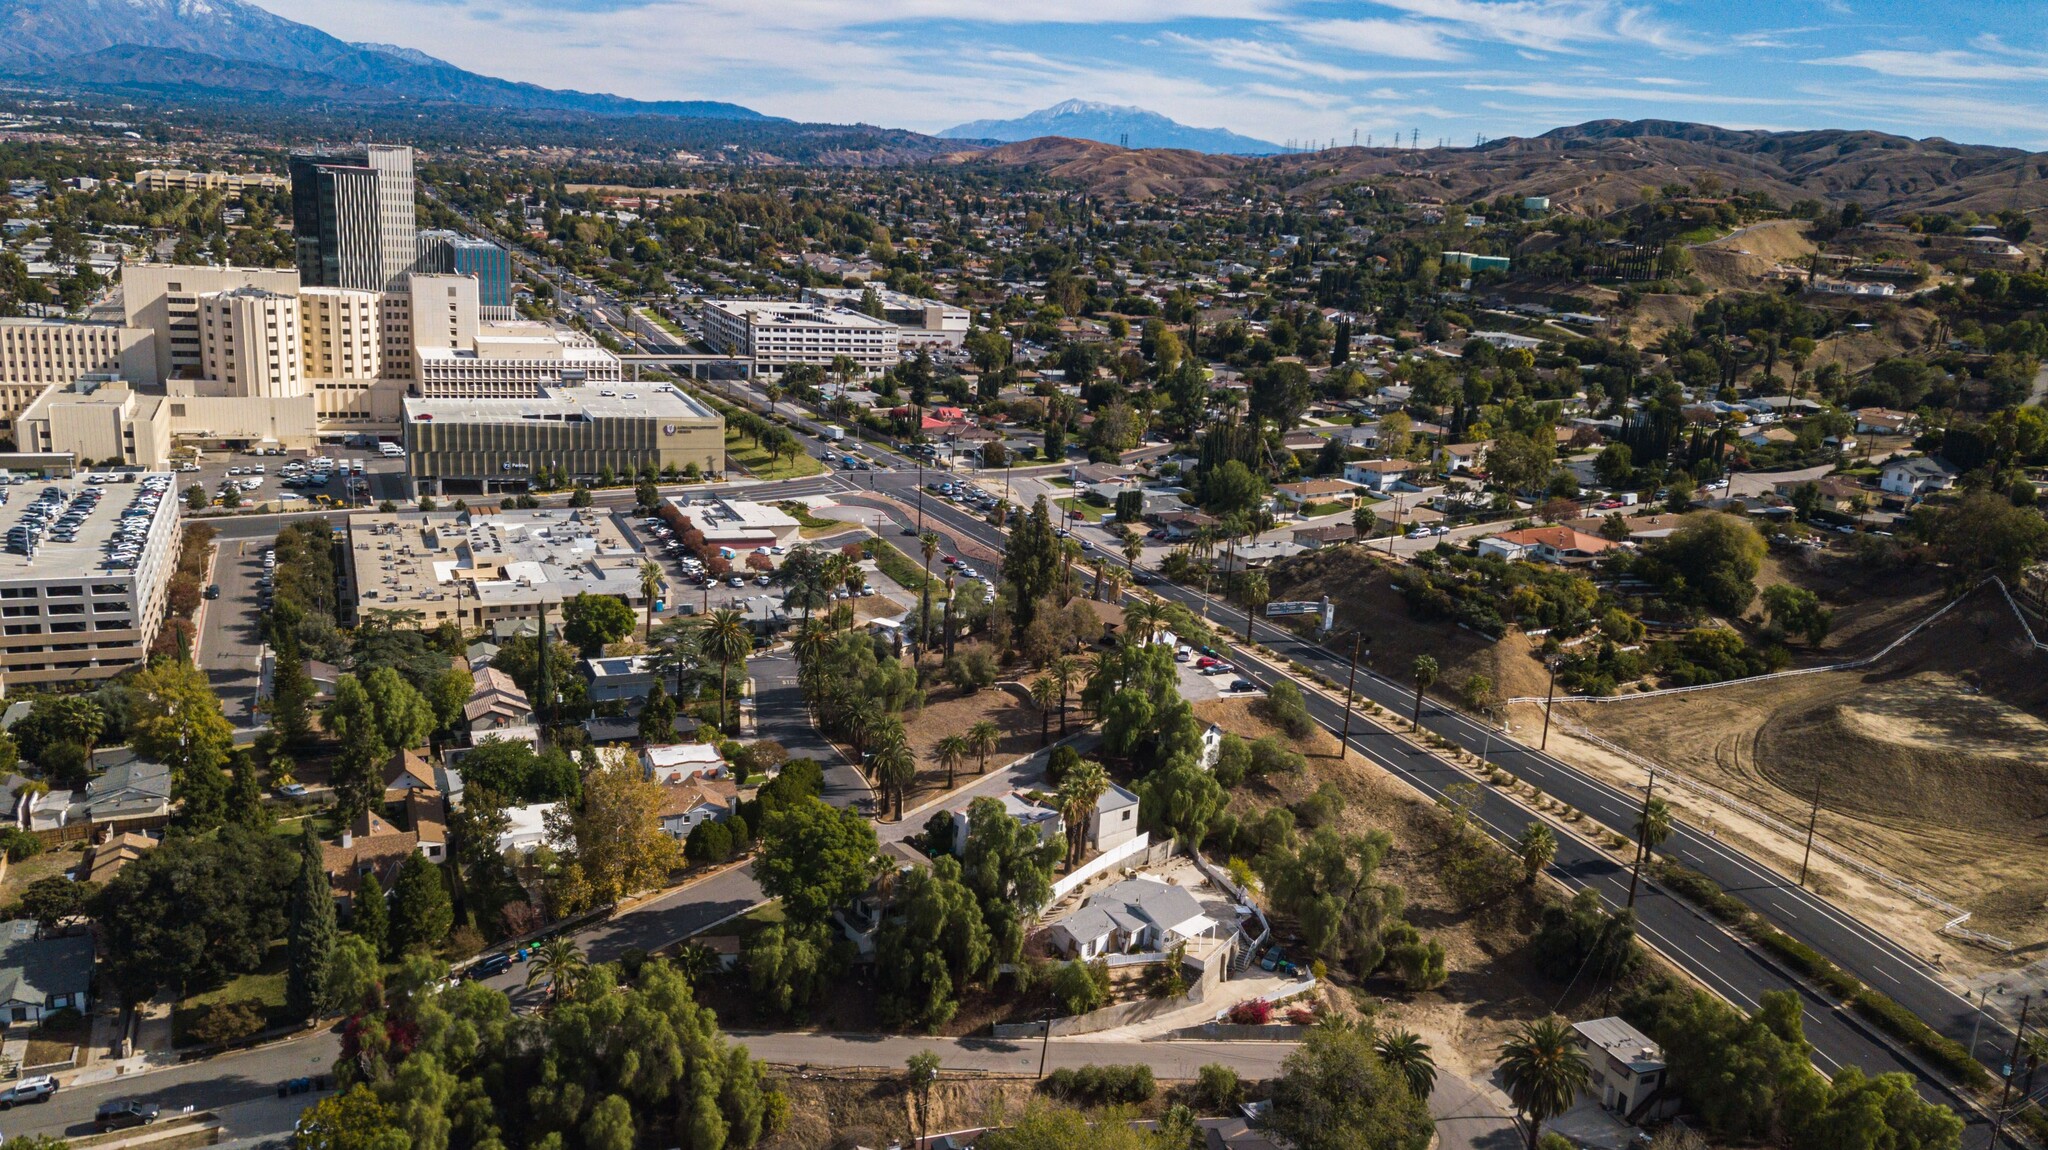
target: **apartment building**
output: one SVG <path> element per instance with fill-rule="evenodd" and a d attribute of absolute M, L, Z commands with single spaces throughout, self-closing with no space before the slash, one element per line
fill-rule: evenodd
<path fill-rule="evenodd" d="M 71 383 L 52 386 L 26 410 L 18 421 L 20 450 L 45 454 L 70 452 L 82 465 L 89 461 L 130 466 L 161 467 L 168 463 L 171 444 L 171 427 L 167 397 L 137 393 L 117 376 L 85 376 Z"/>
<path fill-rule="evenodd" d="M 846 308 L 830 308 L 803 302 L 748 300 L 706 300 L 702 312 L 705 339 L 728 354 L 751 358 L 756 374 L 778 375 L 794 364 L 829 366 L 842 356 L 851 360 L 862 374 L 876 375 L 901 360 L 897 325 Z"/>
<path fill-rule="evenodd" d="M 869 286 L 862 288 L 809 287 L 804 293 L 805 301 L 821 307 L 862 311 L 871 295 L 881 311 L 881 319 L 896 326 L 900 350 L 911 355 L 920 347 L 936 351 L 942 348 L 961 349 L 971 325 L 971 316 L 967 309 L 936 300 L 924 299 L 890 289 Z"/>
<path fill-rule="evenodd" d="M 0 522 L 7 524 L 6 547 L 0 551 L 0 685 L 9 690 L 33 684 L 73 682 L 108 678 L 143 661 L 159 630 L 176 552 L 178 505 L 171 474 L 151 472 L 132 485 L 94 488 L 80 482 L 45 485 L 34 503 L 21 500 Z"/>
<path fill-rule="evenodd" d="M 147 193 L 200 193 L 216 191 L 237 199 L 246 191 L 254 189 L 285 189 L 291 185 L 288 177 L 267 173 L 235 173 L 220 171 L 201 172 L 183 169 L 146 169 L 136 172 L 134 186 L 137 191 Z"/>
<path fill-rule="evenodd" d="M 724 469 L 724 420 L 714 410 L 670 385 L 619 384 L 621 390 L 584 386 L 543 387 L 523 398 L 405 398 L 403 431 L 409 477 L 417 494 L 522 490 L 540 468 L 564 467 L 576 477 L 633 473 L 648 465 L 722 476 Z"/>

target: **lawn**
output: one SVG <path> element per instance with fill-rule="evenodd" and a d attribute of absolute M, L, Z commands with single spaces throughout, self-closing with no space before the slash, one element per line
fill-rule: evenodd
<path fill-rule="evenodd" d="M 74 1011 L 64 1012 L 59 1011 L 59 1021 L 45 1023 L 26 1031 L 27 1048 L 23 1058 L 23 1065 L 30 1067 L 45 1066 L 66 1061 L 73 1057 L 73 1050 L 87 1046 L 91 1039 L 91 1020 Z"/>
<path fill-rule="evenodd" d="M 927 581 L 923 570 L 921 556 L 914 558 L 888 541 L 880 538 L 870 538 L 862 543 L 863 550 L 874 560 L 883 574 L 913 594 L 921 594 Z M 935 572 L 930 581 L 935 604 L 944 600 L 946 592 L 943 578 Z"/>
<path fill-rule="evenodd" d="M 793 455 L 774 457 L 751 440 L 746 439 L 736 432 L 729 431 L 726 437 L 726 448 L 729 469 L 739 469 L 758 479 L 775 480 L 799 478 L 824 473 L 825 467 L 819 460 L 799 450 Z"/>
<path fill-rule="evenodd" d="M 776 505 L 799 522 L 801 532 L 807 539 L 859 529 L 862 525 L 857 522 L 822 518 L 814 515 L 806 505 L 797 501 L 786 501 Z"/>
<path fill-rule="evenodd" d="M 650 322 L 671 334 L 681 339 L 688 340 L 687 333 L 654 308 L 641 308 L 638 312 Z"/>
<path fill-rule="evenodd" d="M 1111 508 L 1097 505 L 1076 497 L 1062 497 L 1056 501 L 1057 505 L 1065 511 L 1071 512 L 1078 511 L 1086 522 L 1100 523 L 1105 515 Z"/>
<path fill-rule="evenodd" d="M 217 1004 L 247 1000 L 260 1002 L 264 1009 L 266 1027 L 282 1025 L 292 1020 L 285 1017 L 286 963 L 285 947 L 281 943 L 274 946 L 263 964 L 257 971 L 232 978 L 219 988 L 194 994 L 179 1002 L 173 1013 L 173 1045 L 182 1046 L 197 1041 L 190 1037 L 191 1028 L 203 1018 L 207 1009 Z"/>

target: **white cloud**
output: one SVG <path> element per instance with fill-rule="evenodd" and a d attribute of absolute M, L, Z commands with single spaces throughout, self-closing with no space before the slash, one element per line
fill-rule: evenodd
<path fill-rule="evenodd" d="M 1297 23 L 1291 27 L 1297 37 L 1316 46 L 1340 48 L 1371 55 L 1423 60 L 1452 60 L 1462 58 L 1463 53 L 1447 41 L 1443 30 L 1417 22 L 1374 19 L 1333 19 Z"/>
<path fill-rule="evenodd" d="M 1699 49 L 1707 42 L 1695 33 L 1677 33 L 1644 10 L 1599 0 L 1374 0 L 1377 4 L 1448 25 L 1452 36 L 1488 40 L 1547 51 L 1572 51 L 1596 44 L 1638 41 L 1664 50 Z"/>
<path fill-rule="evenodd" d="M 1811 59 L 1804 63 L 1862 68 L 1895 78 L 1951 83 L 1960 82 L 2000 82 L 2048 80 L 2048 60 L 2033 54 L 2015 54 L 2022 62 L 2000 62 L 1959 50 L 1914 51 L 1873 49 L 1842 56 Z"/>

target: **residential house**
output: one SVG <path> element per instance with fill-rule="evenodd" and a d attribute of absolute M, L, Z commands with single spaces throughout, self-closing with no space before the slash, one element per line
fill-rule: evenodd
<path fill-rule="evenodd" d="M 547 819 L 559 806 L 555 803 L 541 803 L 505 808 L 503 812 L 507 824 L 499 834 L 496 845 L 500 854 L 527 854 L 544 845 L 556 845 L 547 828 Z"/>
<path fill-rule="evenodd" d="M 1493 556 L 1511 560 L 1525 560 L 1563 565 L 1587 562 L 1616 547 L 1615 542 L 1564 525 L 1507 532 L 1480 540 L 1477 553 L 1482 557 Z"/>
<path fill-rule="evenodd" d="M 1877 407 L 1856 409 L 1854 431 L 1859 434 L 1907 435 L 1917 432 L 1920 427 L 1919 417 L 1912 413 Z"/>
<path fill-rule="evenodd" d="M 473 690 L 464 708 L 472 743 L 481 742 L 487 735 L 500 734 L 506 737 L 527 737 L 522 733 L 533 728 L 534 710 L 526 695 L 507 673 L 492 667 L 487 667 L 474 674 Z"/>
<path fill-rule="evenodd" d="M 1679 1095 L 1666 1089 L 1668 1074 L 1662 1050 L 1650 1038 L 1617 1016 L 1572 1024 L 1576 1039 L 1591 1072 L 1587 1090 L 1601 1105 L 1632 1124 L 1675 1115 L 1680 1103 Z"/>
<path fill-rule="evenodd" d="M 138 758 L 124 746 L 94 753 L 93 764 L 104 769 L 80 791 L 33 792 L 26 777 L 15 775 L 7 779 L 3 789 L 17 825 L 27 830 L 50 830 L 83 822 L 116 831 L 159 827 L 168 821 L 171 802 L 171 774 L 166 765 Z"/>
<path fill-rule="evenodd" d="M 93 846 L 86 860 L 84 878 L 93 884 L 103 884 L 110 880 L 129 864 L 156 847 L 160 840 L 139 832 L 122 832 L 111 834 Z"/>
<path fill-rule="evenodd" d="M 303 662 L 304 672 L 312 684 L 318 697 L 325 698 L 332 698 L 336 692 L 338 680 L 343 673 L 337 666 L 317 660 L 308 659 Z"/>
<path fill-rule="evenodd" d="M 1432 460 L 1449 472 L 1476 472 L 1482 468 L 1486 452 L 1493 443 L 1489 441 L 1443 445 L 1437 448 L 1432 456 Z"/>
<path fill-rule="evenodd" d="M 997 798 L 1007 815 L 1029 829 L 1035 830 L 1041 841 L 1051 841 L 1063 833 L 1064 827 L 1063 820 L 1056 809 L 1042 804 L 1018 791 L 1009 791 Z M 954 833 L 952 852 L 955 856 L 964 856 L 971 825 L 968 806 L 964 805 L 951 810 Z"/>
<path fill-rule="evenodd" d="M 1347 463 L 1344 470 L 1344 479 L 1375 492 L 1385 493 L 1392 490 L 1397 484 L 1408 482 L 1426 471 L 1425 465 L 1407 460 L 1370 460 Z"/>
<path fill-rule="evenodd" d="M 1139 799 L 1134 793 L 1112 782 L 1096 803 L 1090 815 L 1087 836 L 1087 846 L 1094 851 L 1107 852 L 1123 845 L 1137 836 Z"/>
<path fill-rule="evenodd" d="M 1349 523 L 1327 523 L 1295 530 L 1291 534 L 1292 541 L 1305 549 L 1312 550 L 1327 546 L 1355 541 L 1359 535 L 1356 527 Z"/>
<path fill-rule="evenodd" d="M 1204 913 L 1200 903 L 1186 888 L 1141 875 L 1121 881 L 1090 897 L 1080 909 L 1053 924 L 1048 933 L 1054 947 L 1070 959 L 1090 960 L 1113 953 L 1166 951 L 1178 943 L 1216 935 L 1219 924 Z"/>
<path fill-rule="evenodd" d="M 649 745 L 639 752 L 649 780 L 664 785 L 700 777 L 724 777 L 727 767 L 716 745 L 706 743 Z"/>
<path fill-rule="evenodd" d="M 1274 494 L 1278 499 L 1296 509 L 1300 509 L 1313 504 L 1347 500 L 1357 493 L 1358 485 L 1350 481 L 1331 478 L 1318 478 L 1283 484 L 1274 488 Z"/>
<path fill-rule="evenodd" d="M 1867 505 L 1872 500 L 1872 493 L 1858 482 L 1833 475 L 1812 479 L 1785 481 L 1774 484 L 1774 491 L 1785 500 L 1797 501 L 1803 488 L 1812 487 L 1819 499 L 1819 506 L 1827 510 L 1839 512 L 1850 510 L 1860 502 Z"/>
<path fill-rule="evenodd" d="M 345 908 L 351 904 L 364 876 L 374 874 L 383 890 L 389 891 L 395 881 L 398 869 L 407 856 L 420 851 L 420 836 L 416 831 L 400 830 L 377 813 L 366 811 L 341 833 L 337 842 L 323 844 L 323 864 L 333 891 Z"/>
<path fill-rule="evenodd" d="M 1894 458 L 1883 464 L 1880 476 L 1880 489 L 1885 493 L 1899 497 L 1909 502 L 1917 501 L 1929 492 L 1946 490 L 1954 485 L 1955 476 L 1938 461 L 1925 456 Z"/>
<path fill-rule="evenodd" d="M 449 808 L 459 808 L 464 787 L 460 772 L 444 765 L 432 763 L 419 753 L 411 750 L 402 750 L 392 755 L 385 768 L 386 785 L 382 802 L 387 805 L 403 804 L 416 794 L 443 800 Z"/>
<path fill-rule="evenodd" d="M 880 873 L 859 896 L 833 913 L 846 937 L 854 943 L 862 959 L 871 960 L 875 953 L 875 939 L 903 875 L 914 869 L 930 869 L 933 860 L 917 849 L 899 840 L 882 844 L 877 851 L 881 864 Z M 957 828 L 960 814 L 955 812 Z"/>
<path fill-rule="evenodd" d="M 1754 446 L 1786 446 L 1798 443 L 1798 434 L 1782 426 L 1763 426 L 1751 425 L 1744 430 L 1741 437 L 1744 441 Z"/>
<path fill-rule="evenodd" d="M 1303 546 L 1290 540 L 1270 539 L 1254 543 L 1241 543 L 1219 552 L 1216 561 L 1217 570 L 1224 573 L 1235 573 L 1241 570 L 1256 570 L 1264 568 L 1279 560 L 1289 558 L 1303 551 Z"/>
<path fill-rule="evenodd" d="M 660 673 L 656 658 L 648 655 L 586 659 L 584 663 L 584 672 L 588 682 L 588 697 L 592 703 L 639 700 L 647 696 Z"/>
<path fill-rule="evenodd" d="M 90 987 L 94 971 L 95 943 L 88 932 L 43 938 L 34 920 L 18 919 L 0 923 L 0 1024 L 38 1024 L 48 1013 L 67 1008 L 87 1013 L 90 1007 Z"/>
<path fill-rule="evenodd" d="M 1681 526 L 1685 517 L 1677 514 L 1660 513 L 1624 519 L 1629 528 L 1628 542 L 1638 542 L 1666 538 Z M 1583 534 L 1602 536 L 1608 513 L 1601 513 L 1568 521 L 1564 525 Z"/>
<path fill-rule="evenodd" d="M 696 826 L 707 821 L 723 821 L 735 813 L 739 803 L 737 785 L 727 778 L 691 777 L 662 785 L 663 802 L 657 816 L 661 830 L 679 841 L 685 840 Z"/>
<path fill-rule="evenodd" d="M 501 648 L 498 644 L 482 640 L 468 644 L 465 653 L 466 661 L 473 672 L 480 671 L 490 665 Z"/>
<path fill-rule="evenodd" d="M 1283 1144 L 1272 1135 L 1254 1127 L 1244 1118 L 1206 1119 L 1201 1121 L 1204 1139 L 1204 1150 L 1283 1150 Z"/>

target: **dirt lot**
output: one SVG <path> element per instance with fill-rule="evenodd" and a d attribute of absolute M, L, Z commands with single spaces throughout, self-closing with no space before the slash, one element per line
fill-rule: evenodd
<path fill-rule="evenodd" d="M 1231 795 L 1230 811 L 1240 817 L 1275 806 L 1296 804 L 1328 780 L 1345 793 L 1346 807 L 1336 826 L 1347 834 L 1385 828 L 1394 838 L 1394 847 L 1378 873 L 1403 888 L 1410 922 L 1446 946 L 1449 980 L 1441 989 L 1413 994 L 1391 979 L 1373 978 L 1353 986 L 1342 972 L 1333 972 L 1333 981 L 1347 992 L 1331 995 L 1332 1006 L 1349 1014 L 1362 1008 L 1378 1013 L 1380 1025 L 1412 1029 L 1432 1044 L 1439 1065 L 1452 1073 L 1483 1078 L 1497 1062 L 1499 1045 L 1519 1022 L 1551 1013 L 1562 988 L 1540 974 L 1524 957 L 1540 904 L 1537 896 L 1519 887 L 1506 899 L 1469 911 L 1458 909 L 1441 884 L 1436 807 L 1353 751 L 1339 762 L 1336 737 L 1321 729 L 1294 745 L 1309 758 L 1307 771 L 1244 785 Z M 1196 716 L 1249 739 L 1279 733 L 1250 710 L 1253 704 L 1235 700 L 1199 704 Z M 1576 988 L 1562 1009 L 1576 1017 L 1608 988 Z"/>
<path fill-rule="evenodd" d="M 782 1132 L 761 1142 L 762 1150 L 806 1150 L 853 1145 L 880 1146 L 909 1141 L 914 1133 L 910 1105 L 901 1074 L 834 1070 L 820 1074 L 800 1073 L 778 1077 L 775 1085 L 791 1097 L 791 1124 Z M 935 1133 L 997 1123 L 1006 1114 L 1013 1118 L 1027 1110 L 1037 1096 L 1035 1079 L 948 1072 L 932 1087 L 929 1129 Z M 1167 1107 L 1163 1088 L 1160 1095 L 1137 1111 L 1141 1115 L 1158 1115 Z"/>
<path fill-rule="evenodd" d="M 1582 765 L 1639 785 L 1641 769 L 1569 734 L 1574 724 L 1803 828 L 1817 786 L 1821 793 L 1820 837 L 1973 912 L 1973 926 L 2022 943 L 2019 961 L 2035 958 L 2048 937 L 2048 855 L 2039 850 L 2048 801 L 2048 658 L 2019 644 L 2012 614 L 1994 590 L 1977 593 L 1877 666 L 1649 700 L 1561 708 L 1550 750 Z M 1926 956 L 1940 953 L 1951 967 L 2013 961 L 1936 933 L 1941 913 L 1816 857 L 1822 890 Z M 1699 793 L 1675 787 L 1668 794 L 1691 818 L 1796 873 L 1801 846 L 1796 836 L 1774 831 Z M 1869 624 L 1843 636 L 1844 649 L 1870 651 L 1901 630 L 1911 604 L 1903 600 L 1870 611 Z"/>
<path fill-rule="evenodd" d="M 1039 748 L 1040 717 L 1037 708 L 1017 691 L 1000 687 L 989 687 L 970 695 L 960 695 L 955 687 L 933 687 L 922 710 L 904 715 L 905 731 L 920 768 L 904 804 L 908 810 L 946 791 L 946 773 L 937 760 L 935 749 L 938 743 L 951 735 L 965 735 L 976 722 L 993 721 L 1004 734 L 996 749 L 987 758 L 991 771 Z M 956 786 L 974 778 L 980 766 L 979 757 L 971 757 L 960 766 Z M 1078 684 L 1070 694 L 1069 726 L 1084 721 L 1078 711 Z M 1057 711 L 1051 719 L 1052 738 L 1059 738 Z"/>

